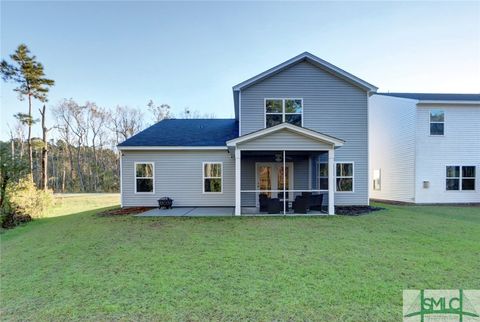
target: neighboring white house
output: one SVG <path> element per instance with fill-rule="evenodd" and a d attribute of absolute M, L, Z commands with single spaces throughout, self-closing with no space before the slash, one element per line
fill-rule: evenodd
<path fill-rule="evenodd" d="M 370 195 L 371 199 L 418 203 L 480 203 L 480 184 L 479 180 L 480 164 L 480 94 L 427 94 L 405 93 L 378 93 L 369 98 L 369 113 Z"/>

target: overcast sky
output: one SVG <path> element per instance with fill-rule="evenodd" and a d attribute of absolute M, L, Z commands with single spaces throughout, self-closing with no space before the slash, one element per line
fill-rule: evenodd
<path fill-rule="evenodd" d="M 53 106 L 64 98 L 72 98 L 81 103 L 89 100 L 110 108 L 118 104 L 145 109 L 149 99 L 170 105 L 177 114 L 186 107 L 205 113 L 214 113 L 218 117 L 233 117 L 232 86 L 298 54 L 307 51 L 379 87 L 379 91 L 480 93 L 480 2 L 405 2 L 401 3 L 373 2 L 316 3 L 312 2 L 198 2 L 192 3 L 142 2 L 9 2 L 1 1 L 1 57 L 6 59 L 20 43 L 25 43 L 44 65 L 47 76 L 57 82 L 51 91 L 49 105 Z M 8 137 L 7 124 L 13 124 L 13 114 L 27 111 L 27 103 L 18 100 L 12 85 L 2 83 L 1 100 L 0 140 Z M 33 134 L 39 135 L 39 126 Z"/>

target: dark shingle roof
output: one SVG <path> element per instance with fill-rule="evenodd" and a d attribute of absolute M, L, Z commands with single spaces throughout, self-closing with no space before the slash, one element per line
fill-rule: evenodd
<path fill-rule="evenodd" d="M 375 93 L 378 95 L 382 95 L 396 97 L 413 99 L 420 100 L 443 101 L 480 101 L 480 94 L 457 94 L 435 93 Z"/>
<path fill-rule="evenodd" d="M 227 141 L 238 137 L 238 122 L 234 119 L 168 119 L 157 123 L 130 138 L 118 145 L 119 147 L 136 146 L 225 146 Z"/>

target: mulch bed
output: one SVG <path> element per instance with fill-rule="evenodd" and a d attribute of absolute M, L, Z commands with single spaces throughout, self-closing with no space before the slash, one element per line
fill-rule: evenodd
<path fill-rule="evenodd" d="M 373 212 L 385 209 L 380 207 L 362 206 L 335 206 L 335 213 L 338 215 L 351 216 L 355 216 L 364 215 Z"/>
<path fill-rule="evenodd" d="M 99 213 L 96 215 L 103 217 L 118 216 L 131 215 L 141 213 L 149 210 L 153 208 L 150 207 L 131 207 L 127 208 L 118 208 L 105 211 Z"/>

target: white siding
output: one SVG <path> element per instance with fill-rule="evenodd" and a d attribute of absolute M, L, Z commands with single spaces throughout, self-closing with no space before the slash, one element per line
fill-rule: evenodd
<path fill-rule="evenodd" d="M 369 99 L 370 157 L 370 179 L 369 186 L 371 198 L 376 199 L 409 202 L 414 202 L 415 193 L 414 189 L 415 167 L 415 120 L 416 100 L 391 97 L 379 95 L 374 95 Z M 374 169 L 381 169 L 381 191 L 373 190 L 373 178 L 372 174 Z"/>
<path fill-rule="evenodd" d="M 224 151 L 122 151 L 122 198 L 124 207 L 139 206 L 158 206 L 157 201 L 160 197 L 167 196 L 174 199 L 174 206 L 235 206 L 235 162 L 228 152 Z M 202 163 L 207 161 L 223 162 L 223 194 L 203 194 Z M 155 162 L 155 194 L 135 194 L 134 175 L 134 162 Z"/>
<path fill-rule="evenodd" d="M 480 105 L 473 106 L 461 105 L 454 106 L 442 105 L 419 105 L 417 109 L 416 136 L 416 197 L 416 203 L 447 203 L 480 202 Z M 476 191 L 445 191 L 445 174 L 447 165 L 476 165 Z M 430 136 L 429 129 L 429 113 L 430 109 L 443 109 L 445 113 L 445 131 L 444 136 Z M 423 180 L 431 182 L 428 189 L 423 188 Z"/>

